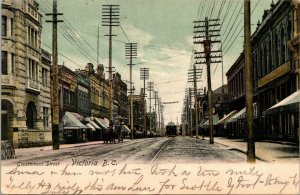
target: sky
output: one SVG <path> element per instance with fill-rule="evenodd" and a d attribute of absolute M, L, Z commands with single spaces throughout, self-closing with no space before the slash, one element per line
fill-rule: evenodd
<path fill-rule="evenodd" d="M 172 104 L 164 104 L 164 114 L 165 124 L 171 121 L 180 123 L 186 89 L 193 86 L 188 80 L 188 71 L 195 62 L 192 51 L 202 51 L 202 46 L 198 44 L 193 44 L 193 21 L 204 20 L 206 16 L 212 19 L 220 18 L 220 38 L 222 42 L 223 56 L 223 63 L 215 64 L 211 65 L 212 83 L 212 90 L 222 86 L 222 64 L 223 66 L 224 83 L 227 84 L 225 74 L 243 50 L 243 0 L 117 0 L 58 0 L 58 11 L 64 15 L 58 17 L 65 22 L 59 23 L 58 46 L 58 64 L 63 64 L 73 70 L 78 69 L 83 69 L 87 63 L 93 63 L 95 68 L 97 64 L 97 32 L 99 26 L 99 63 L 108 68 L 108 36 L 108 27 L 102 26 L 102 5 L 110 4 L 119 5 L 120 9 L 120 26 L 112 29 L 113 34 L 118 35 L 113 37 L 112 48 L 112 65 L 115 71 L 120 73 L 123 81 L 129 82 L 129 60 L 125 58 L 125 42 L 137 43 L 137 52 L 138 58 L 134 60 L 132 76 L 136 94 L 140 93 L 143 83 L 140 79 L 140 68 L 149 68 L 150 81 L 154 82 L 154 89 L 163 102 L 179 102 Z M 51 52 L 52 38 L 52 25 L 44 21 L 52 18 L 44 14 L 52 12 L 52 0 L 37 0 L 42 18 L 42 48 Z M 254 32 L 257 26 L 257 22 L 262 20 L 262 16 L 265 9 L 269 9 L 272 0 L 251 0 L 251 31 Z M 206 68 L 202 65 L 197 65 L 197 69 L 203 69 L 201 79 L 197 84 L 199 89 L 207 86 Z M 221 44 L 215 44 L 212 49 L 219 49 Z"/>

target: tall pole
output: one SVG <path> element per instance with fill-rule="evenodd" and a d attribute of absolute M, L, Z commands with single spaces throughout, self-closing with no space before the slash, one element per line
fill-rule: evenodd
<path fill-rule="evenodd" d="M 125 57 L 130 60 L 129 64 L 128 64 L 130 68 L 130 117 L 131 135 L 131 139 L 133 139 L 133 130 L 134 126 L 133 122 L 133 96 L 132 79 L 132 67 L 134 64 L 132 63 L 132 59 L 137 57 L 137 44 L 135 43 L 125 43 Z"/>
<path fill-rule="evenodd" d="M 191 111 L 192 108 L 191 95 L 192 97 L 191 88 L 189 88 L 189 105 L 190 103 L 189 107 L 190 109 L 189 110 L 189 114 L 190 118 L 189 116 L 190 122 L 189 120 L 190 124 L 190 136 L 193 137 L 192 128 L 192 109 Z"/>
<path fill-rule="evenodd" d="M 154 92 L 154 101 L 155 101 L 154 105 L 155 109 L 154 113 L 155 113 L 154 123 L 156 135 L 157 133 L 157 93 L 159 92 L 155 91 Z"/>
<path fill-rule="evenodd" d="M 149 78 L 149 68 L 140 68 L 140 79 L 143 80 L 143 85 L 144 83 L 143 89 L 143 93 L 144 109 L 144 131 L 146 132 L 144 132 L 147 136 L 147 130 L 146 117 L 147 113 L 146 98 L 146 80 L 150 79 Z"/>
<path fill-rule="evenodd" d="M 58 68 L 58 61 L 57 32 L 57 23 L 59 22 L 63 22 L 62 20 L 58 20 L 57 17 L 59 15 L 64 15 L 61 13 L 57 13 L 57 0 L 53 0 L 53 13 L 48 13 L 45 15 L 50 15 L 52 16 L 52 20 L 48 20 L 45 22 L 51 22 L 52 24 L 52 31 L 53 29 L 52 36 L 52 48 L 53 68 L 53 74 L 52 95 L 52 103 L 53 107 L 52 112 L 52 144 L 53 150 L 58 150 L 59 148 L 59 96 L 59 92 L 58 85 L 59 81 Z"/>
<path fill-rule="evenodd" d="M 247 151 L 247 161 L 251 163 L 255 163 L 255 144 L 254 140 L 253 123 L 254 119 L 253 114 L 253 79 L 252 74 L 251 53 L 251 26 L 250 5 L 250 0 L 244 0 L 244 34 L 245 40 L 244 38 L 245 52 L 245 65 L 246 87 L 246 105 L 247 127 L 248 136 Z"/>
<path fill-rule="evenodd" d="M 195 113 L 195 124 L 196 130 L 195 128 L 196 134 L 196 139 L 199 139 L 198 132 L 198 108 L 197 93 L 197 82 L 196 77 L 197 79 L 196 74 L 196 64 L 193 65 L 194 73 L 194 99 L 195 103 L 194 101 Z"/>
<path fill-rule="evenodd" d="M 211 81 L 210 64 L 211 59 L 210 58 L 211 45 L 208 28 L 209 28 L 208 23 L 208 19 L 206 16 L 205 20 L 206 32 L 206 42 L 204 47 L 205 47 L 206 56 L 207 74 L 208 92 L 208 104 L 209 118 L 210 140 L 210 144 L 212 144 L 214 143 L 213 134 L 213 120 L 212 103 L 212 96 Z"/>
<path fill-rule="evenodd" d="M 152 98 L 151 93 L 153 90 L 153 84 L 155 83 L 151 82 L 148 82 L 148 85 L 149 97 L 150 95 L 149 100 L 149 105 L 150 109 L 149 107 L 150 111 L 149 120 L 150 133 L 152 129 L 152 120 L 151 122 L 152 118 L 152 112 L 151 108 L 152 110 L 151 103 Z"/>
<path fill-rule="evenodd" d="M 158 102 L 158 129 L 161 137 L 161 101 L 159 97 Z"/>
<path fill-rule="evenodd" d="M 112 36 L 117 36 L 112 34 L 112 27 L 120 26 L 119 25 L 119 5 L 102 5 L 102 26 L 108 26 L 109 28 L 109 34 L 104 36 L 108 36 L 109 38 L 109 71 L 108 69 L 109 75 L 109 84 L 110 88 L 109 93 L 109 103 L 110 101 L 109 108 L 109 117 L 111 122 L 113 119 L 113 98 L 112 91 L 113 86 L 112 75 L 112 50 Z"/>
<path fill-rule="evenodd" d="M 206 17 L 204 21 L 195 21 L 195 23 L 204 23 L 204 25 L 195 26 L 193 27 L 201 30 L 197 30 L 193 32 L 196 33 L 204 33 L 204 35 L 196 36 L 193 37 L 196 38 L 204 38 L 204 40 L 202 41 L 196 41 L 193 43 L 202 43 L 204 47 L 204 52 L 195 52 L 195 54 L 199 54 L 200 55 L 195 58 L 198 59 L 205 59 L 205 61 L 198 61 L 194 64 L 206 64 L 207 69 L 207 73 L 208 95 L 208 100 L 209 128 L 210 140 L 210 144 L 214 144 L 213 131 L 213 121 L 212 100 L 211 78 L 210 67 L 212 63 L 218 63 L 222 62 L 221 57 L 222 59 L 222 54 L 220 54 L 221 50 L 218 50 L 212 51 L 211 48 L 212 43 L 221 43 L 221 41 L 219 40 L 211 40 L 211 37 L 217 37 L 221 35 L 219 34 L 213 34 L 220 31 L 219 29 L 210 29 L 208 28 L 213 26 L 213 27 L 221 25 L 218 23 L 211 24 L 208 22 L 216 22 L 220 19 L 208 19 L 208 17 Z M 217 55 L 211 55 L 211 53 L 215 53 Z M 213 61 L 212 59 L 217 59 Z"/>

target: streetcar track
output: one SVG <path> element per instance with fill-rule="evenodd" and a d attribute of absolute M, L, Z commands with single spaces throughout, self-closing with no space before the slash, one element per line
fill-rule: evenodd
<path fill-rule="evenodd" d="M 153 164 L 152 163 L 158 155 L 162 150 L 171 140 L 170 137 L 166 142 L 159 150 L 152 159 L 149 163 L 149 164 Z"/>
<path fill-rule="evenodd" d="M 144 141 L 145 140 L 138 140 L 137 142 L 133 142 L 117 143 L 115 143 L 120 145 L 118 147 L 114 144 L 103 145 L 100 143 L 89 148 L 86 148 L 89 146 L 83 146 L 78 148 L 78 151 L 74 154 L 73 155 L 73 151 L 68 151 L 72 149 L 73 148 L 66 148 L 62 149 L 66 151 L 60 154 L 49 154 L 47 159 L 51 160 L 52 161 L 63 160 L 80 157 L 91 156 L 93 157 L 87 159 L 95 159 L 95 157 L 100 157 L 101 155 L 105 155 L 115 151 L 119 149 L 137 144 L 138 144 Z M 17 159 L 22 161 L 24 162 L 41 161 L 45 161 L 45 156 L 38 156 L 30 159 L 23 160 L 21 159 Z M 101 144 L 103 150 L 98 152 L 97 153 L 98 146 L 100 146 Z M 150 142 L 154 139 L 152 139 L 146 140 Z"/>

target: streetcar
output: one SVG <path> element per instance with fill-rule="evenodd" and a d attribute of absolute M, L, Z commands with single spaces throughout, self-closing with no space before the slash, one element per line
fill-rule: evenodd
<path fill-rule="evenodd" d="M 170 123 L 169 122 L 167 126 L 166 124 L 166 136 L 177 136 L 178 135 L 177 126 L 176 127 L 175 123 L 171 122 Z"/>

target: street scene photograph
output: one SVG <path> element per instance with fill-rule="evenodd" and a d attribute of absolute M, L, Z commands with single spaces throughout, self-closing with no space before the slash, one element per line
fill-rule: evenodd
<path fill-rule="evenodd" d="M 293 194 L 299 192 L 299 165 L 300 43 L 300 0 L 98 0 L 2 0 L 1 5 L 1 164 L 1 193 L 6 194 L 106 194 L 186 194 L 213 194 L 248 193 L 252 193 Z M 192 185 L 191 181 L 200 176 L 207 179 Z M 145 185 L 159 176 L 162 180 L 152 185 Z"/>

